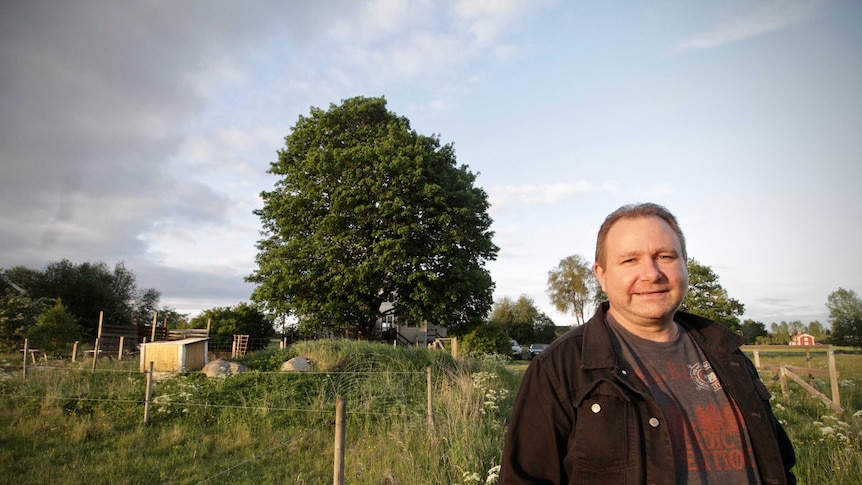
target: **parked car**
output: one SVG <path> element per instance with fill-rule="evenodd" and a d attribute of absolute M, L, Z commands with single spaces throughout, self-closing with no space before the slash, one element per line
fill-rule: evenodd
<path fill-rule="evenodd" d="M 522 348 L 519 343 L 515 340 L 510 338 L 510 342 L 512 351 L 512 357 L 515 359 L 521 359 L 522 357 L 523 352 Z"/>
<path fill-rule="evenodd" d="M 532 343 L 529 348 L 529 357 L 531 361 L 534 358 L 540 353 L 545 350 L 546 347 L 548 347 L 548 344 L 540 343 Z"/>

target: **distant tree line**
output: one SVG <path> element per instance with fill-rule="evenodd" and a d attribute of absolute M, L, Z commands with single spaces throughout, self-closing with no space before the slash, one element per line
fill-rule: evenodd
<path fill-rule="evenodd" d="M 20 266 L 0 270 L 3 280 L 0 284 L 0 349 L 11 350 L 19 348 L 28 337 L 49 352 L 58 352 L 68 348 L 74 340 L 92 341 L 97 334 L 100 314 L 105 324 L 122 325 L 149 324 L 156 314 L 158 325 L 173 329 L 180 328 L 206 328 L 208 321 L 214 344 L 229 348 L 234 333 L 245 334 L 259 342 L 269 338 L 275 333 L 270 320 L 256 305 L 241 303 L 235 306 L 210 309 L 190 320 L 188 316 L 166 306 L 159 308 L 160 293 L 154 288 L 139 289 L 134 273 L 119 262 L 112 267 L 103 262 L 87 262 L 79 264 L 64 259 L 47 264 L 43 269 L 33 269 Z"/>

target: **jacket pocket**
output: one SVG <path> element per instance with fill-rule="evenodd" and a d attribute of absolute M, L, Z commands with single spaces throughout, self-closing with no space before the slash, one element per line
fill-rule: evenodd
<path fill-rule="evenodd" d="M 633 404 L 611 389 L 609 394 L 601 393 L 603 386 L 600 385 L 592 395 L 582 401 L 577 409 L 577 419 L 570 441 L 569 456 L 575 461 L 575 468 L 585 473 L 594 472 L 606 473 L 623 468 L 627 465 L 631 442 L 629 413 Z"/>

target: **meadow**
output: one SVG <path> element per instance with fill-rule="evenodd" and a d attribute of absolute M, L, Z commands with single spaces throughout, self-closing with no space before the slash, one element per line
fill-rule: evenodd
<path fill-rule="evenodd" d="M 154 382 L 148 425 L 144 423 L 145 374 L 138 372 L 138 362 L 101 360 L 94 373 L 91 362 L 52 361 L 28 370 L 26 381 L 22 376 L 19 356 L 0 357 L 0 483 L 104 484 L 269 483 L 304 484 L 333 483 L 335 399 L 347 400 L 345 443 L 345 484 L 418 484 L 495 483 L 508 415 L 526 361 L 455 359 L 444 351 L 415 348 L 396 348 L 374 343 L 336 340 L 298 343 L 286 350 L 271 349 L 249 354 L 242 360 L 251 371 L 226 378 L 208 378 L 196 372 Z M 772 391 L 774 409 L 796 445 L 799 462 L 795 470 L 802 484 L 862 484 L 862 355 L 836 355 L 840 378 L 841 402 L 847 412 L 840 416 L 792 382 L 785 401 L 774 372 L 764 371 L 761 376 Z M 809 364 L 801 354 L 761 353 L 762 363 L 826 368 L 826 356 L 814 354 Z M 314 372 L 279 372 L 282 362 L 298 354 L 312 360 Z M 430 367 L 433 424 L 428 421 L 428 371 Z M 828 379 L 815 378 L 815 388 L 830 395 Z"/>

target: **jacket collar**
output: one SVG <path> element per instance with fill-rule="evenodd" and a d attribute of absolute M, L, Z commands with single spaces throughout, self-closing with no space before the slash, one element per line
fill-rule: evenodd
<path fill-rule="evenodd" d="M 582 367 L 586 369 L 615 368 L 618 360 L 609 328 L 605 318 L 610 304 L 604 301 L 599 307 L 593 317 L 584 325 L 582 351 Z M 705 318 L 679 311 L 674 316 L 675 321 L 688 330 L 702 349 L 724 353 L 729 353 L 738 349 L 744 342 L 744 338 L 734 333 L 724 326 Z"/>

